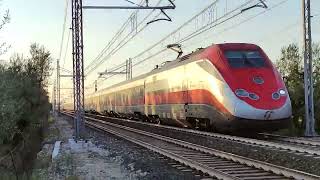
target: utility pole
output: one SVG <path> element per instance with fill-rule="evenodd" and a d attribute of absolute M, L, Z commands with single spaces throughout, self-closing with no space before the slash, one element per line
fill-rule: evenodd
<path fill-rule="evenodd" d="M 60 91 L 60 61 L 61 60 L 57 59 L 57 112 L 59 116 L 60 110 L 60 94 L 61 96 Z"/>
<path fill-rule="evenodd" d="M 55 115 L 56 109 L 56 79 L 53 84 L 52 100 L 52 107 L 53 115 Z"/>
<path fill-rule="evenodd" d="M 129 60 L 126 60 L 126 72 L 125 70 L 126 76 L 126 80 L 130 79 L 129 78 L 129 70 L 130 72 L 129 67 Z"/>
<path fill-rule="evenodd" d="M 128 74 L 128 80 L 131 80 L 133 76 L 133 67 L 132 60 L 130 57 L 128 61 L 130 62 L 128 62 L 129 64 L 129 69 L 128 67 L 129 73 L 128 72 L 129 76 Z"/>
<path fill-rule="evenodd" d="M 312 53 L 312 47 L 311 26 L 311 15 L 310 0 L 302 0 L 302 4 L 303 26 L 303 32 L 304 60 L 304 80 L 305 102 L 305 129 L 305 136 L 311 137 L 316 136 L 315 127 L 314 111 L 313 92 L 314 91 L 313 86 L 313 74 Z"/>
<path fill-rule="evenodd" d="M 126 75 L 126 80 L 128 80 L 132 79 L 132 60 L 130 57 L 127 61 L 126 59 L 126 73 L 125 71 Z"/>
<path fill-rule="evenodd" d="M 77 141 L 84 138 L 85 134 L 84 105 L 84 81 L 83 52 L 83 21 L 82 4 L 82 0 L 72 0 L 72 26 L 73 48 L 73 65 L 74 87 L 74 100 L 75 122 L 75 137 Z"/>
<path fill-rule="evenodd" d="M 82 6 L 82 0 L 72 0 L 72 26 L 73 48 L 73 69 L 74 99 L 75 123 L 74 122 L 75 130 L 75 136 L 76 140 L 83 138 L 85 134 L 84 105 L 84 74 L 83 59 L 84 61 L 83 54 L 83 14 L 82 10 L 85 9 L 142 9 L 161 10 L 162 14 L 166 16 L 166 18 L 162 18 L 154 20 L 148 23 L 149 24 L 154 22 L 163 20 L 167 21 L 171 21 L 171 18 L 166 14 L 164 10 L 169 9 L 175 9 L 176 7 L 172 0 L 168 0 L 171 4 L 168 6 L 163 6 L 157 7 L 149 6 L 148 0 L 146 0 L 146 6 Z"/>
<path fill-rule="evenodd" d="M 131 58 L 127 60 L 126 59 L 125 71 L 111 71 L 105 70 L 105 72 L 98 73 L 99 77 L 100 78 L 105 75 L 124 75 L 125 73 L 126 77 L 126 80 L 128 80 L 132 79 L 132 60 Z M 121 68 L 123 67 L 122 65 Z"/>

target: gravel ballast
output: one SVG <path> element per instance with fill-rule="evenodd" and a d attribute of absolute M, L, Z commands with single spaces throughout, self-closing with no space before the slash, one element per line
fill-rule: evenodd
<path fill-rule="evenodd" d="M 92 129 L 86 128 L 88 141 L 81 141 L 77 143 L 72 139 L 73 132 L 71 119 L 62 115 L 54 121 L 51 128 L 52 136 L 48 137 L 48 142 L 62 141 L 58 155 L 53 159 L 51 159 L 51 153 L 53 149 L 53 144 L 45 144 L 40 152 L 38 153 L 37 164 L 34 168 L 32 178 L 37 179 L 88 179 L 137 180 L 160 180 L 164 179 L 169 180 L 178 180 L 182 179 L 193 180 L 210 179 L 200 173 L 151 151 L 140 146 L 107 133 Z"/>
<path fill-rule="evenodd" d="M 138 172 L 144 176 L 137 176 L 137 179 L 146 179 L 160 180 L 164 179 L 168 180 L 189 179 L 204 179 L 205 177 L 193 171 L 189 168 L 181 165 L 156 153 L 135 144 L 122 139 L 111 134 L 100 131 L 88 128 L 87 129 L 88 134 L 92 137 L 92 141 L 100 147 L 110 152 L 110 157 L 116 158 L 120 158 L 123 166 L 129 171 Z"/>
<path fill-rule="evenodd" d="M 315 159 L 317 158 L 297 154 L 266 147 L 261 147 L 253 145 L 250 145 L 229 140 L 188 133 L 175 130 L 171 129 L 167 129 L 154 126 L 150 126 L 146 124 L 137 123 L 130 121 L 125 121 L 114 119 L 109 119 L 108 121 L 115 123 L 142 130 L 178 139 L 192 143 L 208 147 L 227 152 L 242 156 L 261 161 L 266 162 L 277 165 L 306 172 L 317 175 L 320 175 L 320 159 Z"/>

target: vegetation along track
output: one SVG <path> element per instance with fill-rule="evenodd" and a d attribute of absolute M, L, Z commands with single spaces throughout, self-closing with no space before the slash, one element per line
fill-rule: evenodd
<path fill-rule="evenodd" d="M 86 117 L 86 124 L 89 126 L 115 135 L 154 151 L 181 163 L 211 176 L 221 179 L 319 179 L 320 177 L 310 174 L 270 164 L 228 153 L 202 146 L 160 135 L 132 128 L 108 122 L 90 117 Z M 65 115 L 72 116 L 70 113 L 64 113 Z"/>
<path fill-rule="evenodd" d="M 128 122 L 142 125 L 146 126 L 150 126 L 154 128 L 161 129 L 169 130 L 177 132 L 180 132 L 202 136 L 220 139 L 248 145 L 284 151 L 284 152 L 293 153 L 297 155 L 307 156 L 316 159 L 320 159 L 320 142 L 309 141 L 305 140 L 301 140 L 294 138 L 287 138 L 276 136 L 269 134 L 264 134 L 267 138 L 264 140 L 249 138 L 234 136 L 216 133 L 200 131 L 191 129 L 173 127 L 171 126 L 160 125 L 131 120 L 104 116 L 91 114 L 86 114 L 86 116 L 95 118 L 103 120 L 112 120 Z"/>

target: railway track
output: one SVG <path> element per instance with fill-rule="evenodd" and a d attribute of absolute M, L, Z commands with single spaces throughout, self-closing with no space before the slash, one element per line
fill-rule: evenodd
<path fill-rule="evenodd" d="M 320 176 L 318 176 L 282 167 L 236 155 L 220 151 L 210 148 L 168 137 L 124 126 L 90 117 L 86 117 L 86 124 L 91 127 L 97 129 L 110 133 L 142 146 L 163 155 L 192 168 L 219 179 L 295 179 L 320 179 Z M 64 113 L 65 115 L 74 116 L 69 113 Z"/>
<path fill-rule="evenodd" d="M 310 141 L 280 136 L 276 136 L 269 134 L 263 134 L 264 136 L 268 136 L 269 138 L 263 140 L 259 139 L 248 138 L 228 135 L 216 133 L 200 131 L 191 129 L 181 128 L 174 127 L 149 123 L 141 122 L 132 120 L 109 117 L 99 115 L 87 114 L 87 116 L 97 118 L 103 120 L 113 120 L 122 121 L 149 126 L 151 127 L 158 128 L 175 131 L 180 132 L 193 134 L 199 136 L 203 136 L 213 138 L 226 140 L 239 143 L 248 145 L 261 147 L 270 149 L 279 150 L 298 155 L 306 156 L 311 157 L 316 159 L 320 159 L 320 142 Z"/>
<path fill-rule="evenodd" d="M 274 140 L 272 141 L 285 143 L 292 144 L 296 144 L 301 145 L 314 147 L 318 149 L 319 147 L 320 149 L 320 137 L 318 137 L 315 139 L 304 137 L 292 137 L 279 135 L 273 134 L 264 133 L 260 133 L 260 135 L 264 136 L 267 139 Z"/>

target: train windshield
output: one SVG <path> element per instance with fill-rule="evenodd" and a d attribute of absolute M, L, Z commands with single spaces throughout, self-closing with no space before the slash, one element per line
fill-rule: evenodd
<path fill-rule="evenodd" d="M 259 51 L 239 50 L 240 51 L 231 50 L 229 51 L 225 51 L 225 55 L 228 61 L 228 62 L 232 68 L 242 68 L 246 67 L 257 68 L 264 67 L 266 66 L 265 59 L 264 59 Z"/>

